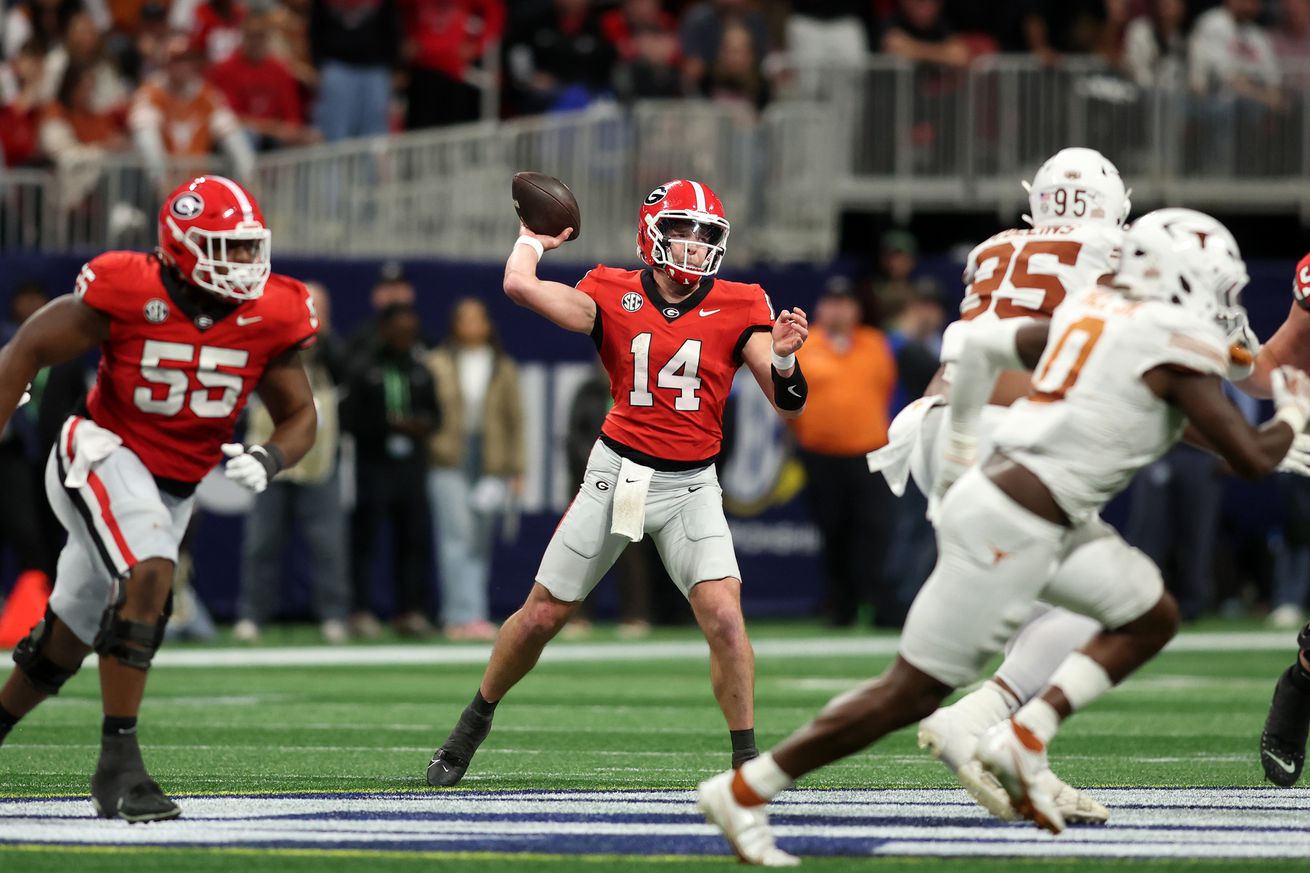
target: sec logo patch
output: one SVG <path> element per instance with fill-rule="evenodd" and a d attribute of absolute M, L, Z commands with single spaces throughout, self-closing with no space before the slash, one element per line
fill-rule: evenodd
<path fill-rule="evenodd" d="M 629 292 L 622 297 L 621 302 L 621 306 L 630 313 L 638 311 L 642 306 L 644 301 L 642 296 L 638 293 L 634 292 Z"/>
<path fill-rule="evenodd" d="M 160 324 L 168 319 L 170 312 L 168 304 L 163 300 L 159 298 L 151 298 L 144 307 L 144 314 L 147 321 L 153 324 Z"/>

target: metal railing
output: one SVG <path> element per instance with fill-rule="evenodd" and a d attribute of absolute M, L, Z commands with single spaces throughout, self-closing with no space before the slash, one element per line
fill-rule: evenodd
<path fill-rule="evenodd" d="M 791 66 L 780 100 L 831 109 L 842 143 L 840 202 L 850 208 L 889 208 L 900 214 L 928 208 L 996 208 L 1007 213 L 1025 200 L 1017 180 L 1028 178 L 1046 157 L 1065 146 L 1083 145 L 1099 149 L 1118 164 L 1138 203 L 1299 212 L 1310 220 L 1310 65 L 1284 68 L 1283 107 L 1275 111 L 1232 96 L 1195 95 L 1183 89 L 1143 88 L 1095 57 L 1067 57 L 1055 68 L 1024 54 L 983 57 L 965 70 L 920 65 L 876 54 L 858 66 Z"/>
<path fill-rule="evenodd" d="M 596 261 L 629 257 L 635 246 L 637 208 L 646 193 L 671 177 L 701 178 L 715 186 L 733 221 L 730 259 L 736 265 L 762 260 L 824 260 L 836 253 L 838 212 L 834 200 L 839 156 L 830 110 L 800 103 L 779 104 L 755 118 L 710 102 L 645 102 L 630 110 L 603 104 L 582 112 L 478 124 L 261 154 L 251 185 L 274 232 L 274 251 L 315 255 L 437 257 L 482 261 L 501 260 L 518 227 L 509 195 L 510 178 L 517 170 L 532 169 L 564 178 L 578 197 L 583 226 L 579 239 L 560 250 L 560 260 Z M 102 158 L 93 166 L 0 174 L 0 246 L 54 251 L 149 245 L 159 196 L 133 155 Z M 63 194 L 75 175 L 86 194 L 73 200 Z"/>

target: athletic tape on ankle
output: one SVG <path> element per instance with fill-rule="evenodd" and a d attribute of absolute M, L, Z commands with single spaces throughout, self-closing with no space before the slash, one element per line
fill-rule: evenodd
<path fill-rule="evenodd" d="M 743 764 L 739 771 L 742 779 L 751 790 L 765 801 L 769 801 L 783 790 L 791 786 L 794 781 L 775 762 L 771 753 L 766 753 Z"/>
<path fill-rule="evenodd" d="M 1074 652 L 1067 656 L 1060 666 L 1051 677 L 1049 684 L 1059 688 L 1075 711 L 1081 709 L 1102 695 L 1113 686 L 1113 682 L 1101 665 L 1081 652 Z"/>

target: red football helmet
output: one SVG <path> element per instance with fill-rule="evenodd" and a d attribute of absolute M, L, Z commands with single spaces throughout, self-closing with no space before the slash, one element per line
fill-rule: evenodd
<path fill-rule="evenodd" d="M 270 273 L 270 234 L 257 203 L 242 186 L 225 177 L 209 175 L 195 178 L 177 188 L 165 201 L 160 210 L 158 244 L 161 258 L 176 268 L 186 280 L 217 295 L 239 301 L 251 300 L 261 296 Z"/>
<path fill-rule="evenodd" d="M 645 199 L 639 213 L 638 250 L 646 264 L 660 268 L 677 282 L 690 285 L 717 273 L 722 261 L 730 228 L 723 206 L 716 194 L 705 184 L 688 180 L 675 180 L 656 187 Z M 681 252 L 674 253 L 675 245 Z"/>

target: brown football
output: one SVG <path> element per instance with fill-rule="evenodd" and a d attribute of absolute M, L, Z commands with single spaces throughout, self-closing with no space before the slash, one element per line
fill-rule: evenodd
<path fill-rule="evenodd" d="M 568 240 L 578 239 L 581 231 L 581 217 L 577 201 L 568 187 L 558 179 L 541 173 L 525 171 L 514 174 L 512 185 L 512 196 L 517 214 L 524 225 L 534 233 L 555 236 L 570 226 L 574 229 Z"/>

